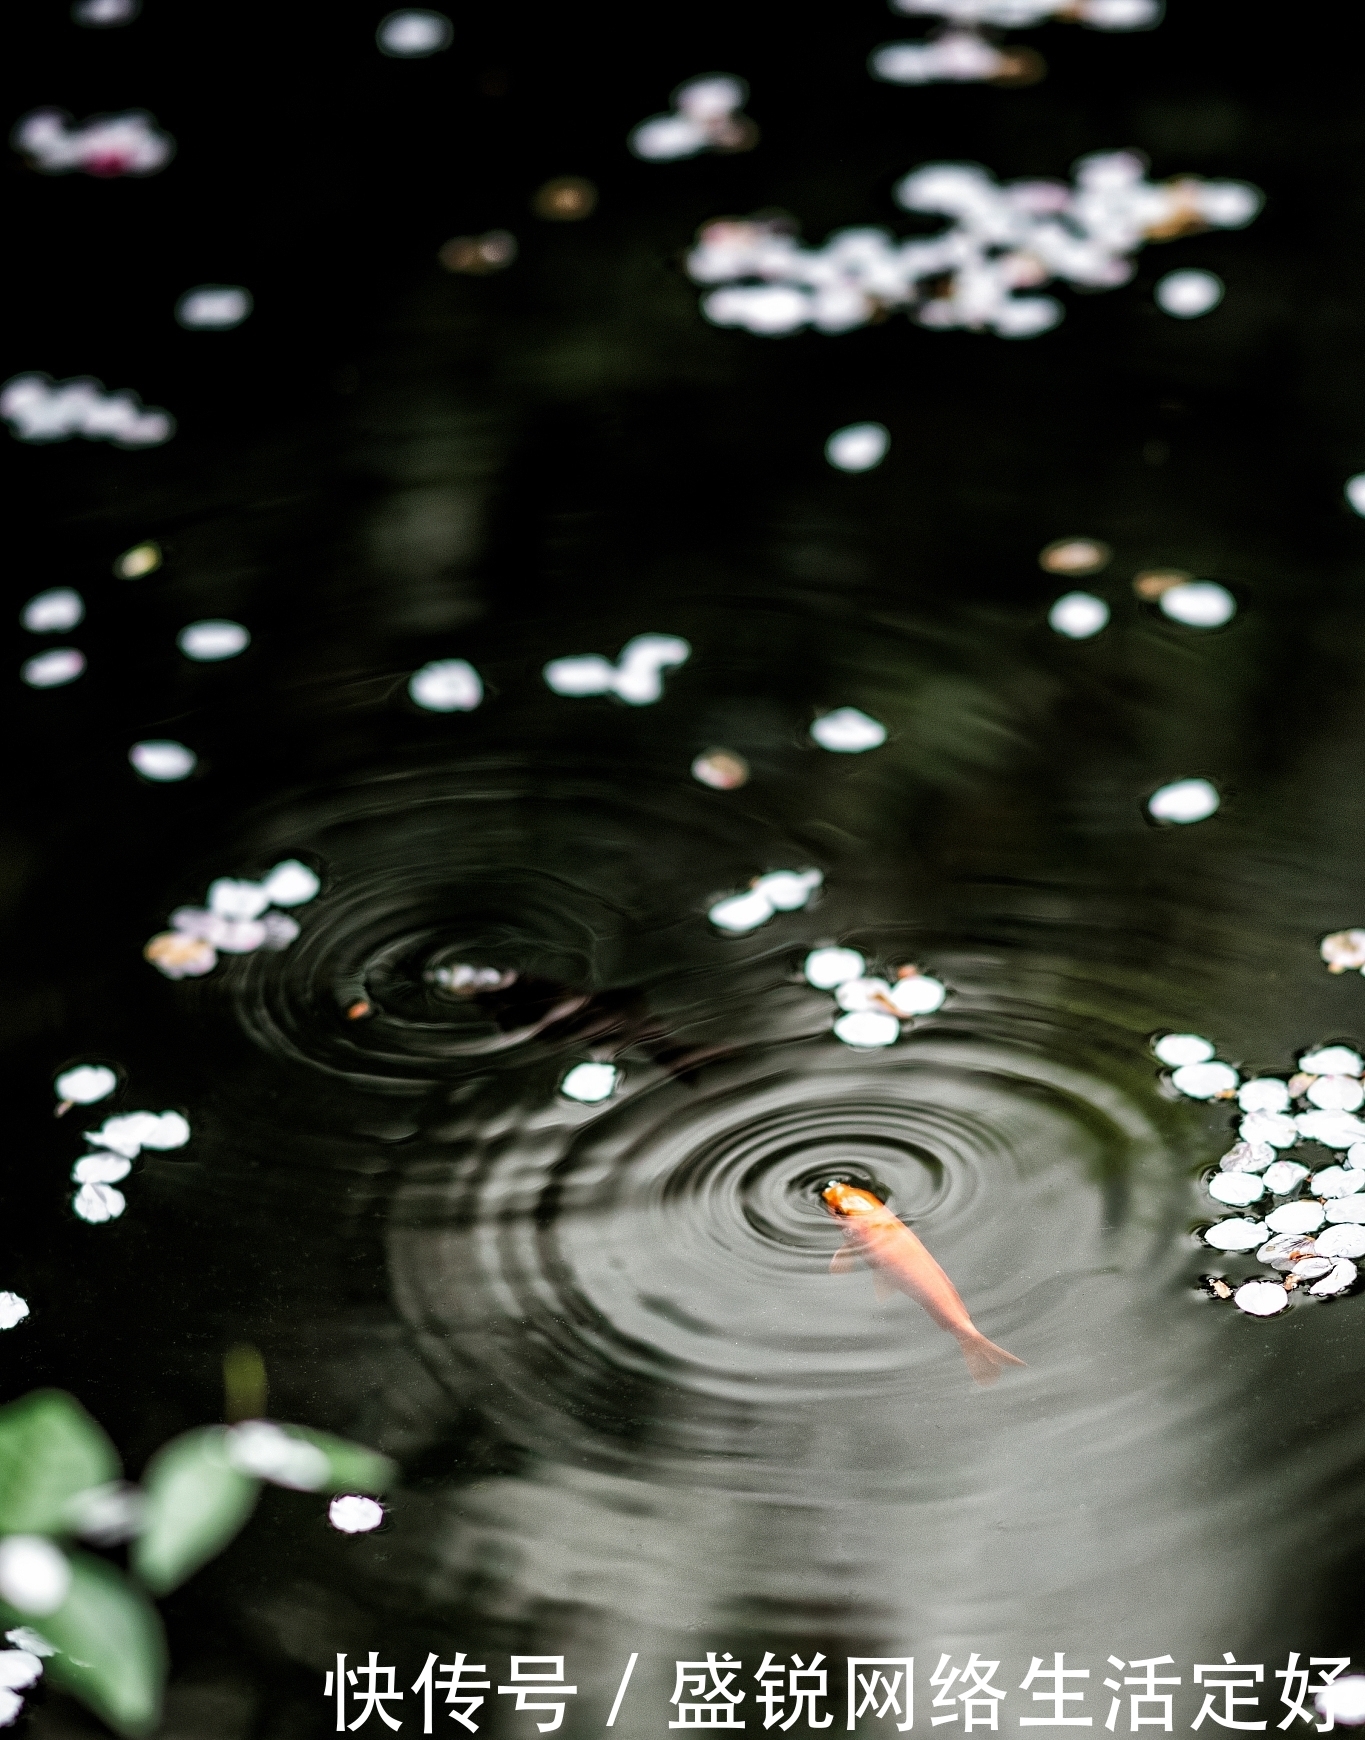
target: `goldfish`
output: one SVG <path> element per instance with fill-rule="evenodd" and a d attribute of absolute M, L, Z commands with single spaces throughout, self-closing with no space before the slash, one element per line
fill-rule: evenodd
<path fill-rule="evenodd" d="M 988 1340 L 974 1325 L 964 1303 L 950 1279 L 916 1235 L 872 1193 L 846 1183 L 832 1182 L 822 1192 L 823 1202 L 844 1228 L 845 1244 L 831 1259 L 830 1273 L 846 1273 L 863 1261 L 873 1269 L 880 1298 L 898 1289 L 914 1299 L 944 1329 L 957 1338 L 972 1379 L 982 1388 L 995 1384 L 1004 1366 L 1022 1366 L 1026 1363 Z"/>

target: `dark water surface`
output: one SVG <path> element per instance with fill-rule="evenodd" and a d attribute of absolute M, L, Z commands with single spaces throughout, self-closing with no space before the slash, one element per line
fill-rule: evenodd
<path fill-rule="evenodd" d="M 1 871 L 11 1119 L 1 1282 L 29 1298 L 33 1320 L 3 1342 L 5 1396 L 62 1384 L 110 1428 L 133 1469 L 173 1431 L 221 1417 L 223 1349 L 245 1341 L 265 1354 L 272 1414 L 357 1436 L 399 1458 L 404 1481 L 373 1538 L 332 1535 L 319 1502 L 273 1493 L 241 1541 L 166 1606 L 178 1676 L 167 1733 L 224 1739 L 328 1732 L 320 1675 L 339 1651 L 379 1651 L 410 1682 L 429 1650 L 566 1652 L 580 1692 L 563 1732 L 598 1733 L 628 1653 L 643 1659 L 618 1733 L 665 1734 L 674 1660 L 715 1651 L 1004 1656 L 1011 1689 L 1033 1655 L 1174 1655 L 1189 1662 L 1359 1646 L 1365 1301 L 1354 1297 L 1255 1322 L 1198 1295 L 1199 1174 L 1226 1146 L 1231 1109 L 1163 1098 L 1147 1039 L 1159 1028 L 1205 1032 L 1246 1069 L 1282 1069 L 1320 1039 L 1365 1040 L 1365 985 L 1324 972 L 1317 939 L 1365 918 L 1362 528 L 1340 491 L 1365 460 L 1360 69 L 1307 24 L 1180 0 L 1150 34 L 1032 31 L 1051 72 L 1030 90 L 873 85 L 866 51 L 912 30 L 881 8 L 455 11 L 456 46 L 429 62 L 383 60 L 365 7 L 176 9 L 152 1 L 128 30 L 79 32 L 56 4 L 21 7 L 8 110 L 150 108 L 179 142 L 175 164 L 144 183 L 8 172 L 16 297 L 4 373 L 93 374 L 176 413 L 178 437 L 155 452 L 7 445 L 10 610 L 47 585 L 83 591 L 88 674 L 68 690 L 14 691 Z M 905 226 L 889 187 L 924 160 L 978 160 L 1000 176 L 1063 175 L 1081 152 L 1129 147 L 1174 172 L 1250 180 L 1268 195 L 1255 225 L 1148 248 L 1128 288 L 1063 298 L 1063 326 L 1025 344 L 889 321 L 845 336 L 766 340 L 706 326 L 678 259 L 701 221 L 782 206 L 815 242 L 846 223 Z M 984 1332 L 1028 1362 L 984 1394 L 923 1311 L 826 1270 L 839 1241 L 817 1188 L 833 1172 L 877 1185 L 944 1263 Z M 126 1105 L 183 1108 L 193 1143 L 137 1162 L 122 1220 L 90 1228 L 67 1208 L 79 1117 L 52 1124 L 50 1074 L 73 1057 L 120 1062 Z M 323 874 L 297 942 L 171 985 L 139 953 L 174 908 L 291 856 Z M 886 1052 L 850 1051 L 799 962 L 830 940 L 937 973 L 949 1000 Z M 716 67 L 744 74 L 764 140 L 748 156 L 640 165 L 622 141 L 680 79 Z M 648 631 L 686 636 L 694 652 L 651 707 L 552 695 L 540 667 Z M 1073 532 L 1108 540 L 1111 627 L 1083 644 L 1050 633 L 1042 545 Z M 430 969 L 456 960 L 503 966 L 586 1001 L 543 1029 L 440 993 Z M 1132 596 L 1132 574 L 1169 564 L 1230 585 L 1241 607 L 1222 632 L 1182 630 Z M 705 910 L 768 868 L 822 869 L 819 899 L 739 939 L 719 935 Z M 250 285 L 257 311 L 238 333 L 186 334 L 169 317 L 180 290 L 206 280 Z M 435 657 L 470 659 L 488 689 L 477 712 L 430 715 L 407 699 L 410 672 Z M 1183 264 L 1218 271 L 1229 294 L 1206 321 L 1170 321 L 1150 299 L 1156 277 Z M 481 282 L 441 272 L 438 245 L 494 226 L 518 234 L 518 264 Z M 823 753 L 806 736 L 814 712 L 850 704 L 887 723 L 890 742 L 863 757 Z M 1148 826 L 1145 795 L 1187 774 L 1220 786 L 1220 814 L 1186 830 Z M 223 615 L 250 625 L 252 649 L 226 665 L 190 666 L 174 649 L 183 623 Z M 871 417 L 893 433 L 885 465 L 850 478 L 821 457 L 831 429 Z M 192 744 L 202 766 L 183 786 L 138 783 L 126 745 L 162 735 Z M 591 177 L 602 203 L 581 225 L 531 217 L 533 189 L 564 172 Z M 555 1090 L 594 1047 L 623 1069 L 612 1100 L 577 1106 Z M 714 745 L 749 759 L 748 786 L 708 791 L 688 767 Z M 136 585 L 110 576 L 116 554 L 158 538 L 165 566 Z M 87 1719 L 53 1696 L 33 1731 L 74 1735 Z M 493 1697 L 488 1733 L 532 1732 Z"/>

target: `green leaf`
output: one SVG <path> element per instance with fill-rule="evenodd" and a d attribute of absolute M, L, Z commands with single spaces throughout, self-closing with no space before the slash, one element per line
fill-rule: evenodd
<path fill-rule="evenodd" d="M 85 1703 L 120 1734 L 135 1737 L 146 1734 L 158 1724 L 167 1657 L 160 1617 L 146 1596 L 103 1560 L 80 1553 L 71 1556 L 72 1584 L 64 1604 L 53 1613 L 37 1617 L 0 1606 L 13 1623 L 35 1627 L 59 1652 L 44 1663 L 49 1678 Z"/>
<path fill-rule="evenodd" d="M 119 1477 L 120 1463 L 109 1438 L 72 1397 L 58 1390 L 36 1391 L 0 1410 L 0 1533 L 64 1533 L 67 1507 L 76 1494 Z"/>
<path fill-rule="evenodd" d="M 153 1458 L 144 1477 L 147 1507 L 143 1532 L 132 1548 L 132 1569 L 156 1593 L 163 1594 L 174 1588 L 228 1544 L 250 1516 L 259 1494 L 260 1482 L 229 1465 L 224 1450 L 225 1430 L 219 1426 L 194 1430 L 171 1441 Z"/>
<path fill-rule="evenodd" d="M 313 1445 L 324 1453 L 330 1467 L 323 1489 L 332 1492 L 382 1492 L 392 1485 L 397 1472 L 394 1463 L 388 1458 L 366 1447 L 338 1437 L 296 1425 L 286 1425 L 281 1428 L 290 1435 Z"/>

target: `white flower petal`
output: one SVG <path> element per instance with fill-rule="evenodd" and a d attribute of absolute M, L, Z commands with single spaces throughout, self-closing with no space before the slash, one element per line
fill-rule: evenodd
<path fill-rule="evenodd" d="M 54 1087 L 58 1100 L 74 1105 L 93 1104 L 111 1094 L 117 1086 L 117 1074 L 107 1066 L 79 1065 L 60 1074 L 55 1078 Z"/>
<path fill-rule="evenodd" d="M 617 1086 L 620 1076 L 618 1068 L 610 1063 L 583 1062 L 570 1069 L 561 1082 L 559 1090 L 564 1097 L 586 1104 L 599 1103 L 609 1098 Z"/>
<path fill-rule="evenodd" d="M 0 1540 L 0 1598 L 22 1613 L 41 1617 L 55 1612 L 65 1601 L 71 1585 L 71 1569 L 66 1557 L 53 1543 L 42 1536 L 15 1534 Z"/>
<path fill-rule="evenodd" d="M 866 964 L 864 956 L 852 948 L 826 947 L 811 951 L 804 960 L 803 971 L 808 983 L 817 989 L 830 990 L 848 981 L 863 976 Z"/>
<path fill-rule="evenodd" d="M 1240 1079 L 1237 1071 L 1226 1063 L 1214 1061 L 1205 1063 L 1183 1065 L 1172 1073 L 1171 1082 L 1179 1092 L 1195 1099 L 1208 1100 L 1236 1089 Z"/>
<path fill-rule="evenodd" d="M 334 1497 L 329 1504 L 328 1519 L 332 1527 L 342 1533 L 353 1534 L 369 1532 L 379 1527 L 384 1520 L 385 1513 L 382 1505 L 372 1498 L 362 1495 L 348 1494 Z"/>
<path fill-rule="evenodd" d="M 840 1041 L 854 1048 L 880 1048 L 893 1044 L 900 1036 L 900 1022 L 893 1016 L 869 1011 L 846 1013 L 834 1023 L 833 1032 Z"/>
<path fill-rule="evenodd" d="M 1243 1252 L 1255 1249 L 1265 1241 L 1264 1223 L 1245 1218 L 1235 1218 L 1221 1221 L 1208 1228 L 1203 1235 L 1204 1242 L 1213 1248 L 1225 1251 Z"/>
<path fill-rule="evenodd" d="M 1282 1285 L 1269 1281 L 1249 1281 L 1237 1289 L 1233 1296 L 1233 1302 L 1245 1313 L 1256 1316 L 1268 1316 L 1285 1309 L 1288 1303 L 1288 1296 Z"/>
<path fill-rule="evenodd" d="M 1216 1049 L 1213 1043 L 1204 1037 L 1193 1034 L 1166 1034 L 1155 1041 L 1152 1048 L 1158 1060 L 1171 1067 L 1204 1063 L 1214 1059 Z"/>
<path fill-rule="evenodd" d="M 879 747 L 886 741 L 888 733 L 886 727 L 857 708 L 843 707 L 818 717 L 810 727 L 810 736 L 821 747 L 836 753 L 862 753 Z"/>

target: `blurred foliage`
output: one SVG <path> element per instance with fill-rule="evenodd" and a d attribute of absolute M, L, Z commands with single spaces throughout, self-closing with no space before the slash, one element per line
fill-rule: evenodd
<path fill-rule="evenodd" d="M 130 1510 L 130 1576 L 95 1554 L 68 1550 L 84 1496 L 119 1479 L 120 1459 L 106 1435 L 73 1398 L 59 1391 L 37 1391 L 0 1410 L 0 1533 L 51 1538 L 70 1571 L 70 1585 L 55 1611 L 14 1578 L 0 1589 L 0 1617 L 38 1631 L 56 1651 L 44 1664 L 50 1679 L 78 1697 L 121 1735 L 145 1736 L 159 1720 L 168 1657 L 160 1618 L 147 1592 L 166 1594 L 224 1548 L 247 1522 L 265 1481 L 307 1491 L 384 1491 L 396 1472 L 388 1459 L 357 1444 L 304 1428 L 249 1421 L 258 1451 L 253 1460 L 240 1451 L 242 1429 L 220 1426 L 195 1429 L 171 1441 L 154 1456 L 145 1473 L 141 1511 Z"/>

